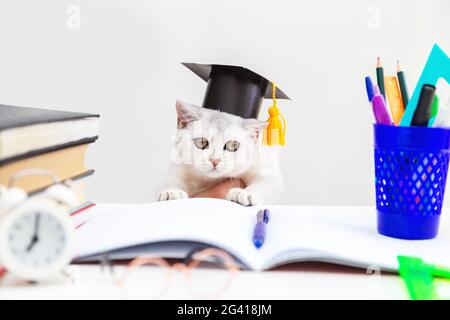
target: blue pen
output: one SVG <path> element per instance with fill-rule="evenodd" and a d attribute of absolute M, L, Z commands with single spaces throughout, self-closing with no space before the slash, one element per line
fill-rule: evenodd
<path fill-rule="evenodd" d="M 369 102 L 372 102 L 373 98 L 375 95 L 373 88 L 373 85 L 370 77 L 368 75 L 365 79 L 365 83 L 368 97 Z"/>
<path fill-rule="evenodd" d="M 269 221 L 269 218 L 270 214 L 268 209 L 263 209 L 265 210 L 260 210 L 257 214 L 257 222 L 254 229 L 253 234 L 253 242 L 256 248 L 261 248 L 265 240 L 266 234 L 266 225 Z"/>

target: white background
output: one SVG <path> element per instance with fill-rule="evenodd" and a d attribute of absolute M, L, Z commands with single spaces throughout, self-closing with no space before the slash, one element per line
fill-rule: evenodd
<path fill-rule="evenodd" d="M 279 102 L 287 121 L 287 146 L 282 150 L 281 166 L 286 182 L 286 190 L 279 203 L 292 204 L 373 205 L 372 116 L 364 88 L 364 76 L 369 74 L 374 78 L 376 56 L 381 56 L 385 66 L 385 74 L 394 74 L 396 58 L 401 58 L 411 92 L 434 42 L 450 54 L 450 1 L 446 0 L 351 0 L 329 1 L 204 0 L 200 1 L 100 0 L 0 0 L 0 103 L 89 112 L 101 114 L 101 129 L 99 141 L 89 149 L 88 163 L 97 173 L 87 181 L 88 195 L 95 201 L 143 202 L 152 200 L 157 183 L 162 179 L 170 157 L 170 136 L 175 127 L 175 102 L 176 98 L 200 105 L 206 84 L 180 65 L 182 61 L 191 62 L 233 64 L 245 66 L 275 81 L 293 100 Z M 80 25 L 75 16 L 80 9 Z M 267 117 L 264 109 L 261 118 Z"/>

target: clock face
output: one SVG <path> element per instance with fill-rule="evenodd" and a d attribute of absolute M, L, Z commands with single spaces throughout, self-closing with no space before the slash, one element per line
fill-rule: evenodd
<path fill-rule="evenodd" d="M 35 211 L 19 216 L 12 224 L 8 231 L 7 239 L 11 256 L 15 261 L 23 267 L 40 269 L 48 267 L 58 261 L 64 253 L 67 243 L 65 228 L 60 221 L 53 215 L 43 212 Z"/>

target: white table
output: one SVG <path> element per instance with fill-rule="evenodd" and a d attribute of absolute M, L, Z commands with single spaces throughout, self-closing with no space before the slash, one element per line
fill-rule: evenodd
<path fill-rule="evenodd" d="M 224 299 L 408 299 L 409 295 L 403 281 L 398 275 L 385 273 L 368 273 L 364 270 L 321 263 L 304 262 L 281 267 L 271 271 L 259 272 L 243 271 L 238 273 L 231 285 L 219 298 Z M 147 279 L 154 274 L 155 270 L 150 267 L 139 269 L 138 279 L 140 283 L 134 286 L 129 287 L 127 291 L 114 286 L 109 272 L 101 272 L 99 265 L 89 264 L 70 266 L 74 281 L 63 278 L 48 283 L 34 284 L 28 284 L 18 280 L 9 275 L 0 280 L 0 300 L 7 299 L 113 299 L 132 298 L 153 298 L 148 293 L 145 284 Z M 183 276 L 178 273 L 173 278 L 168 289 L 162 297 L 166 299 L 188 299 L 195 298 L 189 289 Z M 443 285 L 438 288 L 439 292 L 446 297 L 450 297 L 450 283 L 442 281 Z M 114 268 L 117 275 L 123 272 L 125 267 L 120 264 Z M 211 271 L 204 269 L 200 271 L 200 277 Z M 449 208 L 445 208 L 443 215 L 450 216 Z M 225 272 L 218 270 L 213 270 L 217 272 Z"/>
<path fill-rule="evenodd" d="M 381 275 L 369 274 L 362 270 L 316 263 L 300 263 L 272 271 L 262 272 L 253 272 L 247 271 L 238 273 L 228 290 L 218 298 L 225 299 L 408 299 L 407 291 L 402 279 L 396 275 L 386 274 Z M 109 273 L 100 271 L 100 265 L 78 265 L 70 267 L 75 282 L 63 279 L 52 283 L 38 284 L 27 284 L 8 275 L 1 281 L 0 292 L 0 300 L 9 299 L 96 299 L 153 298 L 147 291 L 144 284 L 130 288 L 126 292 L 112 285 Z M 176 274 L 168 289 L 162 298 L 167 299 L 189 299 L 194 298 L 181 274 Z M 144 282 L 147 274 L 153 272 L 152 268 L 144 268 L 139 271 Z M 114 270 L 119 273 L 124 271 L 124 266 L 116 266 Z"/>

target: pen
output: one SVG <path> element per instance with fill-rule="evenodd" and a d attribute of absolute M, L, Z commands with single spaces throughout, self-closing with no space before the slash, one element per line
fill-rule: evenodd
<path fill-rule="evenodd" d="M 403 104 L 403 105 L 405 109 L 409 101 L 408 93 L 404 76 L 404 72 L 401 69 L 400 64 L 398 59 L 397 62 L 397 76 L 400 88 Z"/>
<path fill-rule="evenodd" d="M 264 243 L 266 236 L 266 225 L 269 221 L 269 218 L 270 214 L 268 209 L 263 209 L 265 210 L 260 210 L 257 214 L 257 222 L 254 229 L 253 234 L 253 242 L 255 246 L 257 249 L 261 248 Z"/>
<path fill-rule="evenodd" d="M 379 87 L 376 85 L 372 88 L 374 88 L 374 96 L 372 100 L 372 105 L 373 111 L 377 124 L 392 125 L 393 123 L 392 118 L 387 108 L 385 101 L 383 97 L 380 93 Z"/>
<path fill-rule="evenodd" d="M 372 102 L 373 96 L 374 98 L 373 84 L 370 77 L 368 75 L 365 79 L 366 90 L 367 92 L 369 102 Z"/>
<path fill-rule="evenodd" d="M 384 77 L 384 73 L 380 57 L 378 57 L 377 60 L 377 65 L 376 69 L 377 79 L 378 86 L 382 95 L 385 100 L 386 98 L 385 92 Z"/>
<path fill-rule="evenodd" d="M 427 126 L 431 116 L 431 110 L 435 94 L 435 87 L 426 83 L 422 88 L 416 109 L 413 115 L 413 118 L 411 124 L 413 126 Z"/>

